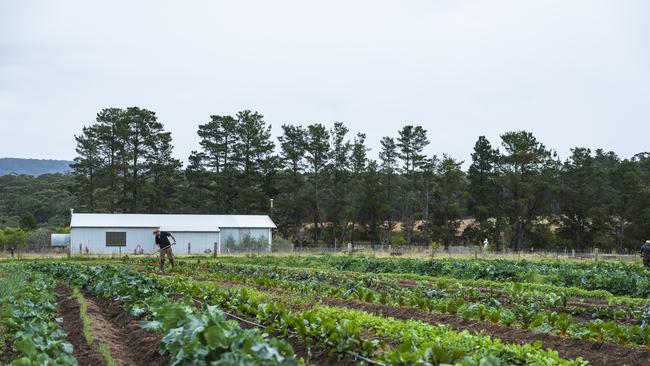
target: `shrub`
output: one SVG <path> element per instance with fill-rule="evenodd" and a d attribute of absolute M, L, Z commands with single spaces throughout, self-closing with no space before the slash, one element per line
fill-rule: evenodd
<path fill-rule="evenodd" d="M 272 252 L 292 252 L 293 250 L 293 245 L 292 241 L 285 238 L 280 235 L 276 235 L 273 239 L 271 248 Z"/>

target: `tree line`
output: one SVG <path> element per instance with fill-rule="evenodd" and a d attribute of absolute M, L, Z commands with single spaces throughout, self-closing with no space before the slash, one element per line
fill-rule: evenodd
<path fill-rule="evenodd" d="M 426 129 L 418 125 L 405 125 L 393 135 L 382 138 L 379 151 L 372 155 L 362 132 L 353 133 L 342 123 L 284 124 L 277 140 L 272 139 L 271 127 L 259 113 L 246 110 L 233 115 L 214 115 L 198 126 L 199 146 L 189 155 L 187 166 L 172 157 L 172 138 L 153 111 L 135 107 L 126 109 L 112 108 L 99 111 L 95 123 L 85 127 L 76 137 L 76 156 L 69 190 L 76 198 L 77 211 L 101 212 L 271 214 L 282 235 L 301 245 L 316 243 L 338 244 L 357 241 L 398 245 L 439 243 L 445 246 L 482 243 L 486 238 L 495 248 L 520 250 L 534 248 L 587 250 L 594 247 L 623 251 L 638 247 L 640 242 L 650 237 L 650 154 L 644 153 L 623 159 L 610 151 L 576 147 L 564 162 L 529 131 L 513 131 L 502 134 L 497 142 L 481 136 L 476 141 L 468 169 L 464 171 L 462 162 L 446 154 L 429 156 L 425 152 L 429 142 Z"/>

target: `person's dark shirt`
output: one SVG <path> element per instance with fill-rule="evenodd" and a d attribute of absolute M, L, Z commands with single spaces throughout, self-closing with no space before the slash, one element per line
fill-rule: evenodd
<path fill-rule="evenodd" d="M 165 231 L 160 231 L 160 236 L 156 236 L 155 242 L 159 245 L 160 249 L 168 248 L 171 244 L 168 238 L 172 235 L 170 233 Z"/>
<path fill-rule="evenodd" d="M 645 257 L 650 257 L 650 245 L 648 244 L 643 244 L 641 248 L 641 254 Z"/>

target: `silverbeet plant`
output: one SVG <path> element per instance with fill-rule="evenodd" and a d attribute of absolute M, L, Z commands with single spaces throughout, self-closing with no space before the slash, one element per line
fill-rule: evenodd
<path fill-rule="evenodd" d="M 241 329 L 236 322 L 227 320 L 222 312 L 215 306 L 207 306 L 199 313 L 195 312 L 190 306 L 179 303 L 158 302 L 150 307 L 154 320 L 140 322 L 143 328 L 153 331 L 162 331 L 166 333 L 161 343 L 162 350 L 170 353 L 172 360 L 172 365 L 244 365 L 270 365 L 293 366 L 300 365 L 293 357 L 293 352 L 285 343 L 272 339 L 268 340 L 258 329 Z"/>
<path fill-rule="evenodd" d="M 0 300 L 2 322 L 8 334 L 12 334 L 9 338 L 15 351 L 19 354 L 18 358 L 12 361 L 9 365 L 16 366 L 47 365 L 76 365 L 77 362 L 72 355 L 73 347 L 66 339 L 66 333 L 60 329 L 54 320 L 57 306 L 55 298 L 53 294 L 54 280 L 41 275 L 26 271 L 22 273 L 25 281 L 22 285 Z"/>

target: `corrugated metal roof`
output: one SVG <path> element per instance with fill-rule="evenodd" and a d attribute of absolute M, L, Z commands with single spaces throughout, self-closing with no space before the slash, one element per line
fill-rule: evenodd
<path fill-rule="evenodd" d="M 276 228 L 276 226 L 270 218 L 266 215 L 201 215 L 179 214 L 108 214 L 86 213 L 72 213 L 71 220 L 71 227 L 134 227 L 149 228 L 162 227 L 189 228 L 193 227 L 200 231 L 209 231 L 208 228 L 218 232 L 220 228 Z"/>
<path fill-rule="evenodd" d="M 217 227 L 218 228 L 207 226 L 162 226 L 159 228 L 163 231 L 176 232 L 218 232 L 221 230 Z"/>

